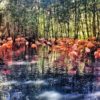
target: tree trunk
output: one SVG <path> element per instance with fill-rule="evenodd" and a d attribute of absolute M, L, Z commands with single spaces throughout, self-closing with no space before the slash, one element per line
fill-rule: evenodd
<path fill-rule="evenodd" d="M 43 22 L 44 30 L 43 37 L 45 38 L 46 37 L 45 30 L 45 17 L 44 8 L 43 11 Z"/>
<path fill-rule="evenodd" d="M 87 18 L 87 0 L 85 0 L 85 5 L 84 3 L 85 9 L 85 22 L 86 26 L 87 36 L 89 37 L 88 25 Z"/>
<path fill-rule="evenodd" d="M 99 33 L 100 31 L 100 15 L 98 11 L 97 13 L 97 29 Z"/>
<path fill-rule="evenodd" d="M 67 33 L 68 37 L 69 39 L 70 30 L 70 26 L 69 28 L 70 23 L 68 21 L 67 25 L 68 29 L 68 35 Z"/>
<path fill-rule="evenodd" d="M 93 36 L 96 36 L 96 19 L 95 21 L 96 17 L 96 7 L 95 0 L 93 0 Z"/>
<path fill-rule="evenodd" d="M 75 1 L 75 15 L 74 19 L 75 17 L 74 29 L 74 38 L 77 39 L 78 38 L 77 29 L 77 4 L 76 0 Z"/>

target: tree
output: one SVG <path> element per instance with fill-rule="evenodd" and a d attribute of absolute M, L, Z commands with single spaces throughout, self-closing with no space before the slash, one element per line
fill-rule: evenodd
<path fill-rule="evenodd" d="M 100 23 L 99 18 L 100 17 L 99 10 L 99 0 L 3 0 L 8 2 L 7 4 L 6 2 L 4 13 L 6 17 L 6 18 L 13 26 L 17 26 L 19 30 L 18 31 L 17 33 L 23 33 L 22 30 L 27 30 L 31 29 L 32 31 L 32 35 L 33 33 L 37 34 L 37 37 L 46 37 L 44 38 L 52 37 L 56 37 L 54 38 L 61 37 L 65 37 L 84 38 L 84 39 L 89 37 L 93 35 L 92 34 L 97 37 L 98 35 L 97 33 L 100 31 L 99 24 Z M 19 29 L 19 27 L 21 27 L 24 29 Z"/>

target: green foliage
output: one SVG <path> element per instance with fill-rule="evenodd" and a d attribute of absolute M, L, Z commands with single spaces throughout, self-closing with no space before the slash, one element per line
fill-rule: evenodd
<path fill-rule="evenodd" d="M 77 38 L 77 37 L 81 37 L 85 35 L 84 39 L 85 38 L 93 35 L 97 33 L 95 32 L 99 32 L 99 27 L 96 27 L 100 24 L 99 17 L 100 17 L 99 13 L 99 9 L 100 5 L 99 4 L 99 0 L 9 0 L 9 4 L 7 5 L 6 6 L 6 13 L 7 11 L 10 15 L 10 18 L 8 19 L 11 19 L 12 23 L 17 22 L 18 22 L 19 25 L 23 26 L 24 29 L 31 28 L 32 28 L 33 32 L 38 32 L 40 35 L 45 37 L 46 35 L 49 37 L 53 37 L 58 36 L 56 37 L 62 36 L 73 37 L 73 36 Z"/>

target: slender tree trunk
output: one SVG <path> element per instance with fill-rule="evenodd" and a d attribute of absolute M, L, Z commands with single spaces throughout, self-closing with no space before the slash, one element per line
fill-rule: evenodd
<path fill-rule="evenodd" d="M 45 38 L 46 37 L 45 30 L 45 13 L 44 12 L 45 12 L 43 8 L 43 21 L 44 30 L 43 37 Z"/>
<path fill-rule="evenodd" d="M 8 22 L 7 28 L 7 32 L 9 37 L 10 37 L 10 26 Z"/>
<path fill-rule="evenodd" d="M 96 36 L 96 6 L 95 1 L 97 0 L 93 0 L 93 36 Z"/>
<path fill-rule="evenodd" d="M 97 32 L 96 37 L 99 42 L 100 40 L 100 15 L 98 11 L 97 14 Z"/>
<path fill-rule="evenodd" d="M 77 7 L 78 5 L 77 12 L 77 38 L 80 36 L 79 31 L 80 23 L 80 19 L 81 15 L 80 6 L 81 2 L 78 2 Z"/>
<path fill-rule="evenodd" d="M 52 35 L 51 38 L 52 38 L 54 33 L 53 24 L 53 19 L 51 17 L 51 32 L 52 30 L 51 35 Z"/>
<path fill-rule="evenodd" d="M 85 34 L 84 29 L 83 25 L 84 27 L 83 20 L 81 20 L 82 30 L 82 34 L 84 39 L 85 39 L 85 35 L 84 32 Z"/>
<path fill-rule="evenodd" d="M 38 10 L 37 21 L 38 21 L 37 28 L 37 38 L 38 40 L 40 36 L 39 35 L 39 23 L 40 25 L 39 21 L 39 17 L 40 9 L 40 5 L 39 0 L 38 1 Z"/>
<path fill-rule="evenodd" d="M 76 0 L 75 1 L 75 15 L 74 19 L 75 17 L 74 29 L 74 37 L 75 39 L 78 38 L 77 29 L 77 4 Z"/>
<path fill-rule="evenodd" d="M 69 39 L 70 29 L 70 23 L 68 21 L 67 25 L 68 29 L 67 28 L 68 32 L 68 37 Z"/>
<path fill-rule="evenodd" d="M 65 37 L 67 37 L 67 30 L 66 23 L 64 23 L 65 33 Z"/>
<path fill-rule="evenodd" d="M 85 5 L 84 3 L 85 9 L 85 22 L 86 26 L 87 36 L 89 37 L 88 25 L 87 16 L 87 0 L 85 0 Z"/>
<path fill-rule="evenodd" d="M 89 15 L 89 30 L 91 34 L 90 35 L 91 37 L 93 32 L 92 29 L 92 16 L 90 12 Z"/>
<path fill-rule="evenodd" d="M 60 37 L 63 38 L 63 32 L 62 28 L 63 30 L 62 23 L 58 23 L 60 24 L 61 34 L 60 32 Z"/>

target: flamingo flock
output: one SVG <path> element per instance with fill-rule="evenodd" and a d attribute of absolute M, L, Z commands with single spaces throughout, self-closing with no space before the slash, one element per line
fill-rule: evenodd
<path fill-rule="evenodd" d="M 28 57 L 28 50 L 30 49 L 34 51 L 34 50 L 38 50 L 38 48 L 42 46 L 50 48 L 49 49 L 49 53 L 52 52 L 56 52 L 60 54 L 60 56 L 54 61 L 54 65 L 59 66 L 70 66 L 69 68 L 70 70 L 74 68 L 75 70 L 76 66 L 81 66 L 82 70 L 84 67 L 84 62 L 88 62 L 88 58 L 91 58 L 91 55 L 93 55 L 92 57 L 96 58 L 95 59 L 95 60 L 100 59 L 100 42 L 96 41 L 96 38 L 94 37 L 90 38 L 86 40 L 75 39 L 69 38 L 60 38 L 56 39 L 54 38 L 50 39 L 40 38 L 38 40 L 34 40 L 34 39 L 30 42 L 25 36 L 21 35 L 17 35 L 16 38 L 10 37 L 6 37 L 8 38 L 1 39 L 0 44 L 0 59 L 2 59 L 7 65 L 7 62 L 11 62 L 13 61 L 13 57 L 15 58 L 19 56 L 23 53 L 26 55 L 24 55 L 27 59 Z"/>

